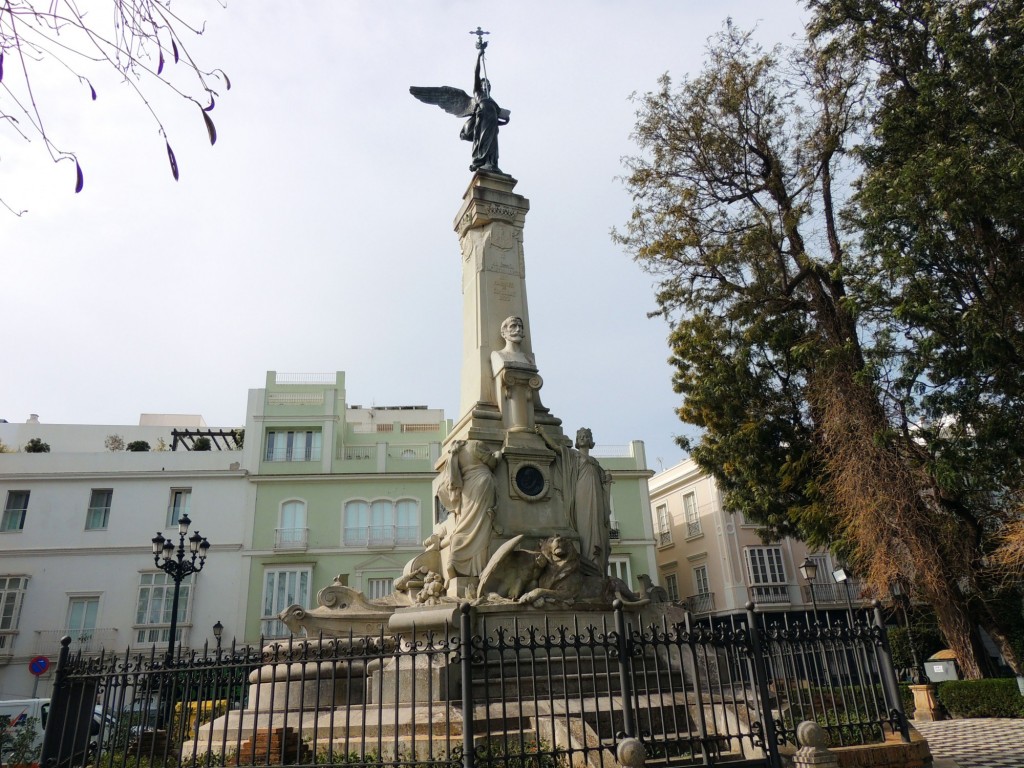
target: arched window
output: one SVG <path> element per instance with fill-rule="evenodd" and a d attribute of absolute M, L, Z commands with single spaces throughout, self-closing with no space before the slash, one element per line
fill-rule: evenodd
<path fill-rule="evenodd" d="M 353 500 L 346 503 L 344 509 L 343 542 L 345 546 L 390 547 L 415 545 L 420 543 L 420 502 L 414 499 L 401 499 L 397 501 L 386 499 L 376 499 L 371 501 Z"/>
<path fill-rule="evenodd" d="M 304 501 L 298 500 L 288 500 L 281 505 L 279 526 L 277 532 L 275 545 L 277 549 L 305 549 L 308 541 L 308 529 L 306 523 L 306 505 Z"/>
<path fill-rule="evenodd" d="M 344 524 L 343 541 L 346 546 L 367 546 L 370 518 L 369 504 L 362 500 L 354 500 L 346 503 L 344 510 Z"/>
<path fill-rule="evenodd" d="M 401 499 L 395 503 L 395 538 L 396 544 L 416 544 L 420 542 L 419 529 L 420 506 L 418 501 L 413 499 Z"/>

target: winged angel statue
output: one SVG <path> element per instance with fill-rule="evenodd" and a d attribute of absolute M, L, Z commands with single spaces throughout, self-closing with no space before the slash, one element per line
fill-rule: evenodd
<path fill-rule="evenodd" d="M 472 96 L 457 88 L 448 86 L 434 87 L 410 87 L 411 94 L 425 103 L 437 105 L 453 116 L 469 118 L 460 131 L 460 138 L 473 143 L 471 171 L 485 171 L 501 173 L 498 163 L 498 128 L 509 123 L 510 111 L 500 108 L 490 96 L 490 85 L 487 78 L 482 76 L 485 42 L 478 53 L 474 81 L 474 95 Z"/>

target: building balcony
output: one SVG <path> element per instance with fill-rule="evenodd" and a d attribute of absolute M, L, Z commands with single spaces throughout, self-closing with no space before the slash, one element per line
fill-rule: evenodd
<path fill-rule="evenodd" d="M 750 587 L 750 594 L 755 605 L 786 605 L 791 604 L 792 600 L 789 585 L 757 585 Z"/>
<path fill-rule="evenodd" d="M 0 664 L 6 663 L 13 657 L 15 642 L 19 631 L 15 630 L 4 630 L 0 631 Z"/>
<path fill-rule="evenodd" d="M 309 528 L 277 528 L 275 531 L 275 542 L 274 547 L 275 551 L 305 551 L 308 546 L 308 540 Z"/>
<path fill-rule="evenodd" d="M 346 528 L 344 532 L 344 544 L 348 547 L 384 548 L 393 548 L 397 546 L 415 546 L 421 544 L 421 538 L 418 526 L 371 526 L 363 528 Z"/>
<path fill-rule="evenodd" d="M 840 605 L 845 606 L 847 602 L 847 591 L 842 583 L 814 583 L 810 585 L 801 585 L 801 599 L 808 604 L 815 602 L 820 606 Z M 864 587 L 863 581 L 857 579 L 850 579 L 847 583 L 849 587 L 849 593 L 850 601 L 855 605 L 869 603 L 869 598 L 861 597 Z M 814 601 L 811 600 L 810 588 L 814 591 Z"/>
<path fill-rule="evenodd" d="M 713 612 L 715 609 L 714 593 L 704 593 L 688 596 L 685 600 L 685 606 L 692 614 L 704 614 Z"/>
<path fill-rule="evenodd" d="M 35 645 L 34 652 L 51 656 L 54 660 L 59 652 L 61 640 L 64 636 L 71 636 L 70 652 L 86 655 L 97 655 L 104 650 L 116 649 L 117 628 L 99 628 L 84 630 L 65 629 L 37 630 L 35 634 Z"/>

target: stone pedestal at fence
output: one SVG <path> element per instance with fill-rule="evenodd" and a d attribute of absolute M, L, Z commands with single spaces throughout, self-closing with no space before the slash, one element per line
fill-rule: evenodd
<path fill-rule="evenodd" d="M 924 722 L 930 722 L 943 719 L 942 709 L 936 697 L 936 684 L 924 684 L 910 685 L 909 687 L 913 695 L 915 708 L 914 719 Z"/>
<path fill-rule="evenodd" d="M 793 758 L 793 768 L 840 768 L 840 762 L 837 756 L 828 749 L 828 735 L 816 722 L 804 721 L 797 726 L 797 737 L 802 746 L 797 750 Z"/>

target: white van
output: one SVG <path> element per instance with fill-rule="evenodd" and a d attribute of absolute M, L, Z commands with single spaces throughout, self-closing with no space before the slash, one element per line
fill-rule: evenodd
<path fill-rule="evenodd" d="M 35 737 L 31 748 L 37 755 L 42 743 L 43 731 L 50 705 L 49 699 L 20 699 L 14 700 L 0 701 L 0 717 L 7 722 L 12 729 L 35 727 Z M 0 748 L 0 757 L 5 763 L 9 761 L 10 741 L 15 733 L 10 733 L 3 739 L 3 744 Z"/>
<path fill-rule="evenodd" d="M 50 707 L 50 699 L 20 699 L 0 701 L 0 717 L 10 723 L 13 728 L 26 727 L 31 724 L 36 732 L 32 748 L 37 754 L 42 744 L 44 730 Z M 103 715 L 101 708 L 97 707 L 93 715 L 93 722 L 90 729 L 91 738 L 89 746 L 90 750 L 95 750 L 100 732 L 103 725 L 105 743 L 112 735 L 116 723 L 112 717 Z M 3 763 L 8 763 L 9 735 L 4 741 L 1 758 Z"/>

